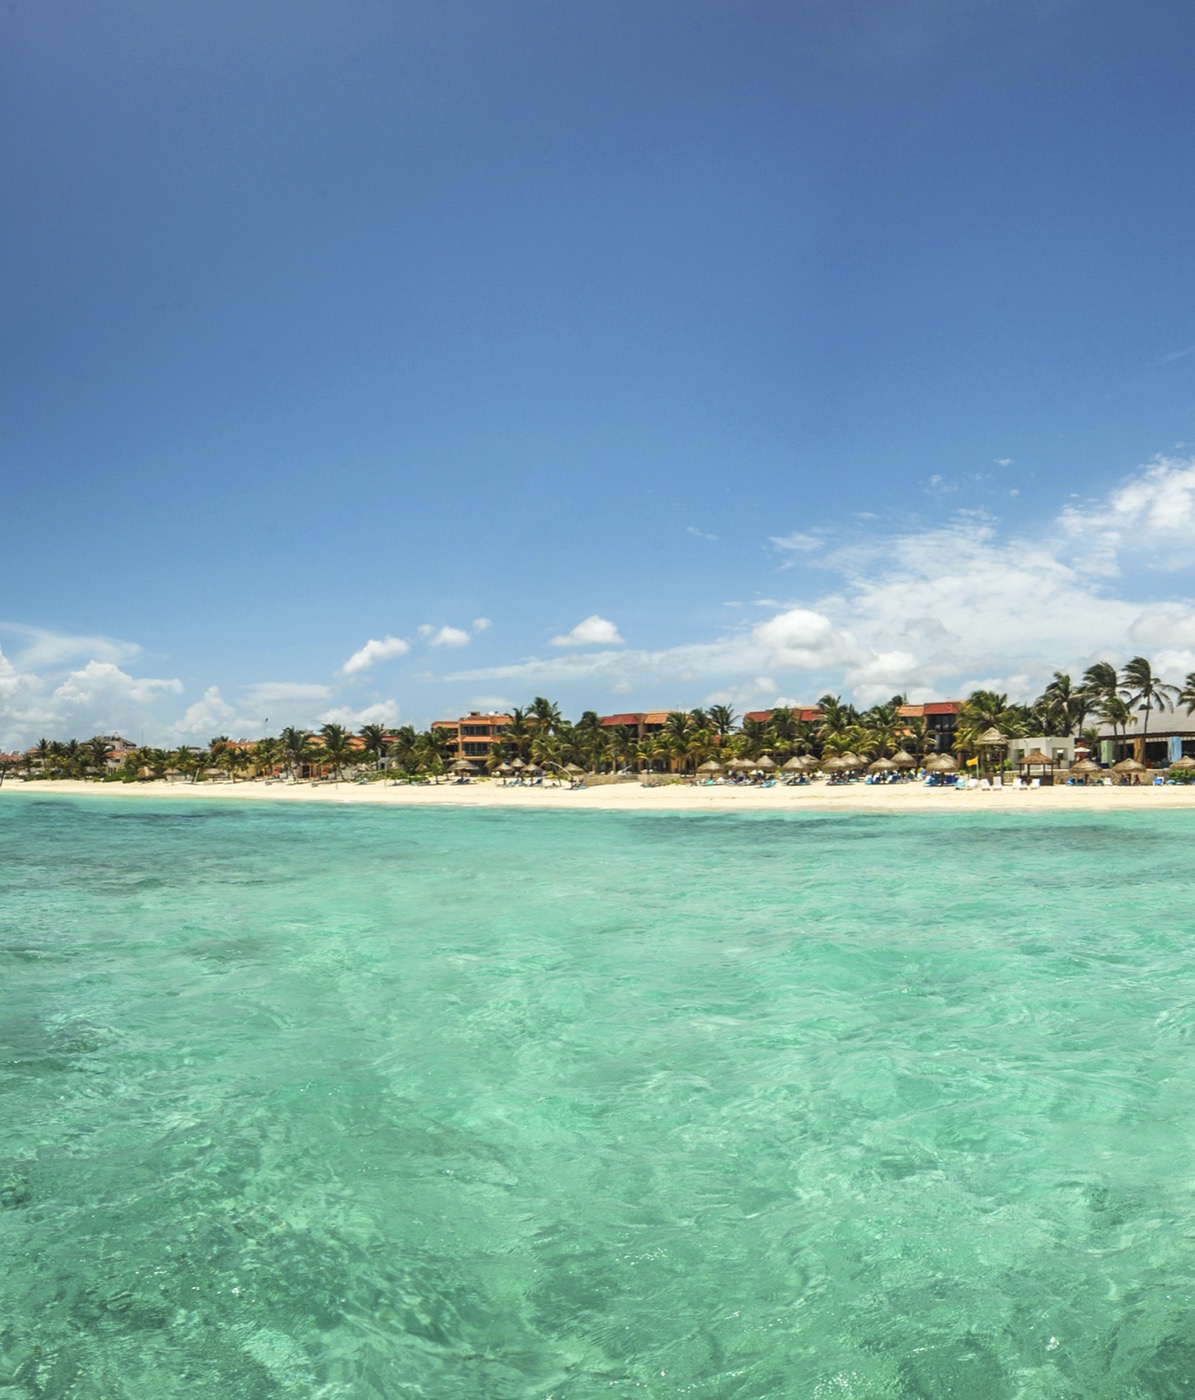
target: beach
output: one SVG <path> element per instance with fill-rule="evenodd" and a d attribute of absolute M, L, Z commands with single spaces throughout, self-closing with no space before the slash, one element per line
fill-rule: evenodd
<path fill-rule="evenodd" d="M 913 783 L 882 785 L 855 783 L 830 786 L 820 782 L 794 787 L 718 786 L 664 781 L 657 787 L 633 781 L 573 789 L 563 786 L 504 786 L 499 782 L 407 784 L 263 781 L 186 783 L 182 782 L 100 783 L 66 779 L 28 782 L 5 781 L 0 787 L 0 799 L 54 796 L 181 800 L 296 802 L 537 810 L 571 809 L 615 811 L 716 812 L 860 811 L 929 813 L 959 809 L 1017 813 L 1042 812 L 1154 811 L 1195 808 L 1195 785 L 1143 786 L 956 789 Z"/>

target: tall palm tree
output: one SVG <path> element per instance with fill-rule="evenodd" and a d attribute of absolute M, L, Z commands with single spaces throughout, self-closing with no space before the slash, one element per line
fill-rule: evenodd
<path fill-rule="evenodd" d="M 841 734 L 859 720 L 855 707 L 845 702 L 839 697 L 827 693 L 818 700 L 817 707 L 820 711 L 819 732 L 823 744 L 831 737 Z"/>
<path fill-rule="evenodd" d="M 1089 697 L 1091 705 L 1097 713 L 1104 702 L 1118 697 L 1120 685 L 1120 678 L 1115 666 L 1108 662 L 1095 662 L 1086 669 L 1081 680 L 1081 688 Z"/>
<path fill-rule="evenodd" d="M 1127 701 L 1118 695 L 1111 695 L 1101 701 L 1096 713 L 1101 722 L 1110 725 L 1113 729 L 1114 744 L 1118 736 L 1123 744 L 1128 725 L 1137 723 L 1137 718 Z"/>
<path fill-rule="evenodd" d="M 724 742 L 729 735 L 733 733 L 737 722 L 737 717 L 730 706 L 721 704 L 710 706 L 707 712 L 709 723 L 717 735 L 720 742 Z"/>
<path fill-rule="evenodd" d="M 1187 675 L 1177 698 L 1177 702 L 1183 705 L 1188 715 L 1195 713 L 1195 671 Z"/>
<path fill-rule="evenodd" d="M 638 756 L 639 742 L 635 729 L 627 725 L 616 725 L 610 730 L 608 743 L 612 760 L 616 769 L 624 765 L 634 764 Z"/>
<path fill-rule="evenodd" d="M 302 767 L 312 759 L 313 749 L 310 737 L 306 731 L 293 727 L 287 727 L 282 730 L 280 737 L 281 750 L 292 781 L 296 781 L 300 775 Z"/>
<path fill-rule="evenodd" d="M 104 737 L 96 736 L 87 742 L 85 746 L 87 767 L 94 769 L 101 778 L 106 775 L 108 758 L 112 751 L 112 747 Z"/>
<path fill-rule="evenodd" d="M 537 696 L 533 700 L 529 710 L 530 716 L 536 726 L 550 733 L 556 733 L 560 728 L 562 721 L 561 711 L 557 704 L 541 696 Z"/>
<path fill-rule="evenodd" d="M 36 757 L 41 769 L 42 775 L 48 777 L 50 773 L 53 750 L 53 742 L 43 736 L 34 747 L 33 752 Z"/>
<path fill-rule="evenodd" d="M 685 712 L 675 711 L 669 713 L 659 736 L 663 750 L 682 770 L 686 765 L 690 741 L 695 729 L 690 715 Z"/>
<path fill-rule="evenodd" d="M 1144 756 L 1147 739 L 1150 713 L 1155 705 L 1161 711 L 1173 709 L 1174 701 L 1180 694 L 1179 687 L 1162 681 L 1154 674 L 1151 663 L 1145 658 L 1138 656 L 1127 662 L 1122 670 L 1120 688 L 1130 706 L 1144 712 L 1145 718 L 1142 733 L 1142 752 Z"/>
<path fill-rule="evenodd" d="M 364 754 L 373 761 L 375 768 L 380 765 L 386 751 L 388 740 L 385 726 L 378 724 L 369 724 L 362 726 L 361 737 L 365 745 Z"/>
<path fill-rule="evenodd" d="M 1046 734 L 1057 734 L 1068 737 L 1081 730 L 1088 713 L 1093 709 L 1093 694 L 1085 688 L 1073 686 L 1070 674 L 1055 671 L 1052 679 L 1036 702 L 1035 707 L 1042 716 L 1042 732 Z"/>
<path fill-rule="evenodd" d="M 394 732 L 389 743 L 389 756 L 400 769 L 408 772 L 413 766 L 418 737 L 412 725 L 399 726 Z"/>
<path fill-rule="evenodd" d="M 529 757 L 531 738 L 531 726 L 528 716 L 528 712 L 515 706 L 511 711 L 509 722 L 502 732 L 502 744 L 509 749 L 512 756 L 525 760 Z"/>
<path fill-rule="evenodd" d="M 747 758 L 759 758 L 772 747 L 772 734 L 769 722 L 745 717 L 735 741 L 736 752 L 741 756 Z"/>
<path fill-rule="evenodd" d="M 335 723 L 327 723 L 321 727 L 320 734 L 323 744 L 324 755 L 331 765 L 333 777 L 338 780 L 343 774 L 344 767 L 354 755 L 355 750 L 345 726 Z"/>

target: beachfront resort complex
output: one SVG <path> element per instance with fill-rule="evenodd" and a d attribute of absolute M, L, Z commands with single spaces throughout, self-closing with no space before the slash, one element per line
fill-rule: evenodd
<path fill-rule="evenodd" d="M 117 734 L 67 740 L 44 738 L 29 749 L 0 756 L 3 771 L 17 778 L 92 777 L 131 781 L 394 776 L 517 776 L 527 766 L 569 775 L 644 774 L 711 777 L 737 765 L 749 774 L 784 767 L 791 774 L 815 772 L 847 777 L 918 772 L 930 765 L 976 769 L 994 777 L 1023 771 L 1048 784 L 1060 776 L 1087 781 L 1107 769 L 1138 782 L 1140 772 L 1165 769 L 1179 781 L 1195 766 L 1195 673 L 1180 686 L 1160 679 L 1147 659 L 1137 656 L 1120 668 L 1097 662 L 1077 682 L 1061 671 L 1032 703 L 1017 703 L 997 692 L 977 689 L 966 698 L 910 703 L 902 694 L 862 710 L 830 693 L 808 706 L 782 706 L 738 714 L 728 705 L 608 714 L 586 711 L 576 720 L 564 718 L 558 705 L 543 697 L 505 712 L 470 711 L 456 718 L 434 720 L 426 730 L 371 724 L 354 733 L 334 722 L 313 730 L 293 726 L 257 739 L 215 736 L 208 745 L 167 749 L 133 743 Z"/>

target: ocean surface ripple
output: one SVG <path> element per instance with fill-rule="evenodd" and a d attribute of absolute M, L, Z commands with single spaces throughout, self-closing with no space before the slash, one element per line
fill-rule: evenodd
<path fill-rule="evenodd" d="M 319 1400 L 578 1400 L 615 1394 L 718 1400 L 1006 1400 L 1131 1400 L 1195 1396 L 1195 811 L 1148 814 L 819 816 L 538 813 L 61 800 L 49 795 L 0 809 L 0 1400 L 166 1400 L 195 1396 Z"/>

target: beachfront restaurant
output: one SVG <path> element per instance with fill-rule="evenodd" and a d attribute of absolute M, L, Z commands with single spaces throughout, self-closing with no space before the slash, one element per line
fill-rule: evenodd
<path fill-rule="evenodd" d="M 1167 767 L 1185 756 L 1195 758 L 1195 716 L 1176 711 L 1160 711 L 1155 709 L 1150 712 L 1148 734 L 1141 733 L 1144 714 L 1139 712 L 1137 724 L 1124 731 L 1105 725 L 1098 727 L 1099 753 L 1093 755 L 1102 765 L 1109 766 L 1131 756 L 1151 768 L 1159 769 Z"/>

